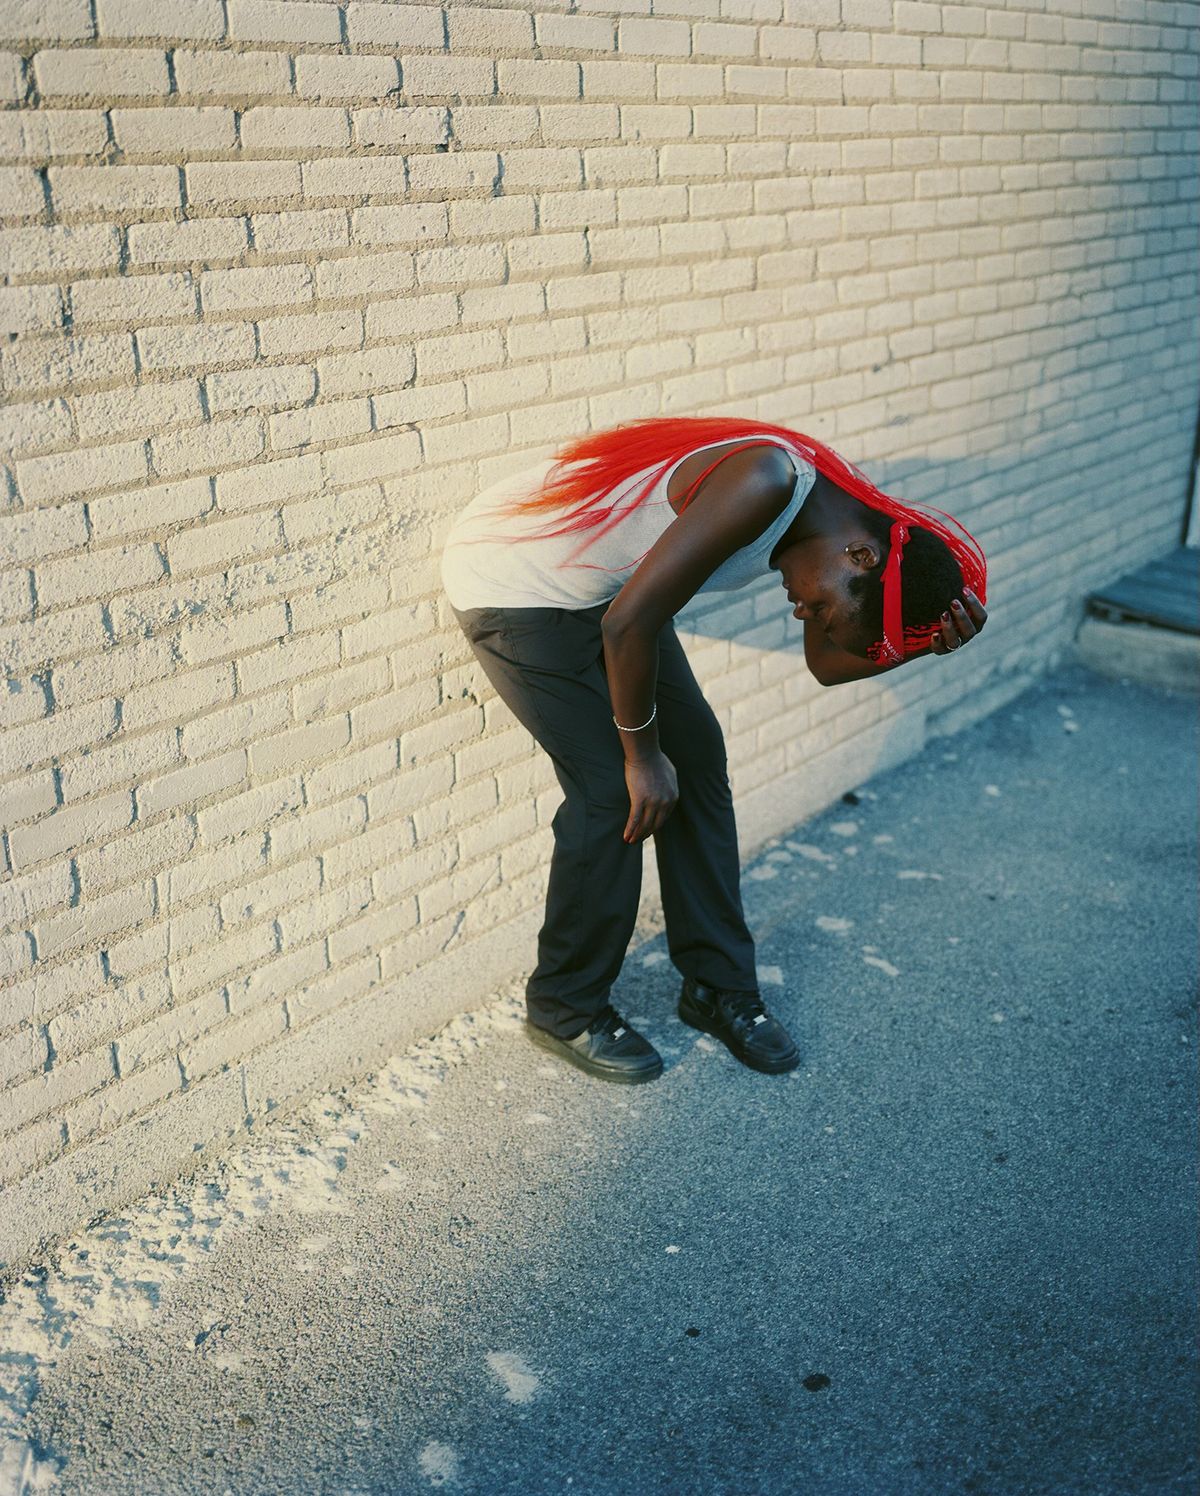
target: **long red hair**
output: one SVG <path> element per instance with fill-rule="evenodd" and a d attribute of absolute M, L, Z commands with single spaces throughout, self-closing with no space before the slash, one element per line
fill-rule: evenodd
<path fill-rule="evenodd" d="M 795 447 L 818 471 L 855 498 L 890 517 L 926 528 L 941 538 L 958 562 L 964 582 L 986 606 L 987 562 L 975 538 L 952 515 L 927 504 L 905 502 L 880 490 L 854 465 L 820 440 L 782 426 L 736 417 L 650 417 L 574 439 L 555 453 L 555 461 L 536 492 L 499 506 L 499 512 L 514 514 L 565 514 L 565 521 L 556 528 L 540 527 L 535 533 L 507 536 L 509 540 L 544 538 L 576 532 L 595 531 L 571 555 L 579 554 L 642 502 L 672 466 L 700 447 L 761 435 L 772 435 Z M 631 504 L 604 503 L 623 481 L 648 468 L 652 470 Z M 904 629 L 905 654 L 915 652 L 941 629 L 938 623 Z M 683 507 L 689 503 L 706 472 L 687 491 Z"/>

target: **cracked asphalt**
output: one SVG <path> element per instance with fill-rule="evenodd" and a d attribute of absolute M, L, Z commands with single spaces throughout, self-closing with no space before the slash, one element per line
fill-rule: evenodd
<path fill-rule="evenodd" d="M 89 1493 L 475 1493 L 479 1496 L 657 1496 L 672 1493 L 850 1496 L 1193 1493 L 1197 1490 L 1196 1221 L 1197 723 L 1194 699 L 1104 679 L 1068 661 L 1004 708 L 766 845 L 745 869 L 743 891 L 764 997 L 801 1043 L 803 1065 L 788 1076 L 759 1076 L 674 1016 L 679 979 L 653 929 L 631 951 L 612 999 L 665 1053 L 662 1079 L 636 1089 L 602 1084 L 535 1050 L 520 1032 L 520 980 L 367 1083 L 321 1096 L 209 1172 L 87 1229 L 10 1286 L 0 1318 L 0 1489 Z"/>

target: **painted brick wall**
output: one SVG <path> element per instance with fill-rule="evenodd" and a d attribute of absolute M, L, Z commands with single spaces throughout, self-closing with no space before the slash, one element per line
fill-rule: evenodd
<path fill-rule="evenodd" d="M 0 1260 L 15 1264 L 55 1234 L 174 1175 L 277 1107 L 366 1068 L 529 965 L 559 792 L 546 759 L 486 685 L 439 591 L 438 552 L 453 515 L 477 488 L 587 429 L 657 412 L 750 414 L 829 440 L 886 488 L 959 514 L 989 551 L 992 620 L 968 655 L 829 691 L 813 684 L 776 582 L 688 606 L 678 622 L 724 728 L 746 850 L 863 778 L 1006 701 L 1069 645 L 1086 590 L 1178 540 L 1196 407 L 1196 11 L 1186 3 L 1120 0 L 966 5 L 899 0 L 634 0 L 629 4 L 412 5 L 298 0 L 0 0 L 0 377 L 3 706 L 0 979 Z"/>

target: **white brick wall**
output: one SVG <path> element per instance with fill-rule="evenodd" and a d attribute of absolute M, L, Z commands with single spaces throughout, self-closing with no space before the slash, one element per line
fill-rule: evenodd
<path fill-rule="evenodd" d="M 452 516 L 477 488 L 587 429 L 657 412 L 744 414 L 793 425 L 833 443 L 885 487 L 960 515 L 990 554 L 992 620 L 968 656 L 825 692 L 807 677 L 775 585 L 702 600 L 680 616 L 695 666 L 725 728 L 745 848 L 1012 696 L 1065 647 L 1088 589 L 1177 541 L 1196 409 L 1196 10 L 1183 0 L 1053 0 L 977 5 L 881 0 L 656 0 L 571 11 L 566 0 L 488 5 L 306 0 L 0 0 L 0 551 L 0 639 L 7 682 L 0 763 L 0 1262 L 17 1263 L 53 1235 L 177 1172 L 271 1110 L 372 1064 L 530 964 L 559 792 L 547 761 L 488 686 L 439 593 L 437 557 Z"/>

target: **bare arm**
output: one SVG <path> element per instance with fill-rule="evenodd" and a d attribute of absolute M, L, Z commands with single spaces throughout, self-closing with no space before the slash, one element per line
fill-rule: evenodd
<path fill-rule="evenodd" d="M 647 721 L 653 709 L 657 670 L 657 634 L 723 561 L 763 533 L 788 506 L 797 476 L 793 462 L 780 447 L 763 445 L 730 454 L 703 482 L 691 502 L 660 536 L 605 612 L 602 629 L 609 690 L 618 724 L 634 727 Z M 620 733 L 627 760 L 645 760 L 660 752 L 656 720 L 640 731 Z"/>
<path fill-rule="evenodd" d="M 660 828 L 679 801 L 675 768 L 660 746 L 654 707 L 658 665 L 658 633 L 726 558 L 764 532 L 788 505 L 796 479 L 796 469 L 781 448 L 764 446 L 731 453 L 700 485 L 695 497 L 659 538 L 606 611 L 602 625 L 603 649 L 610 696 L 617 724 L 635 731 L 620 731 L 631 809 L 622 838 L 628 843 L 640 842 Z"/>
<path fill-rule="evenodd" d="M 658 665 L 657 631 L 651 633 L 642 625 L 630 625 L 620 631 L 602 626 L 605 666 L 614 716 L 621 727 L 637 727 L 651 717 L 654 704 Z M 647 760 L 660 752 L 657 717 L 637 731 L 619 732 L 627 761 Z"/>
<path fill-rule="evenodd" d="M 630 812 L 623 831 L 623 840 L 634 845 L 657 831 L 670 815 L 678 801 L 678 783 L 675 767 L 659 745 L 657 717 L 651 709 L 637 716 L 645 699 L 654 700 L 658 663 L 657 635 L 648 635 L 636 628 L 619 633 L 611 632 L 603 635 L 605 665 L 616 722 L 638 730 L 618 732 L 625 754 L 625 778 L 630 800 Z"/>
<path fill-rule="evenodd" d="M 879 664 L 841 649 L 827 639 L 820 624 L 804 622 L 804 643 L 806 663 L 810 672 L 820 685 L 828 687 L 878 675 L 897 668 L 899 663 Z"/>

